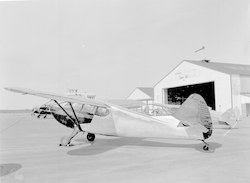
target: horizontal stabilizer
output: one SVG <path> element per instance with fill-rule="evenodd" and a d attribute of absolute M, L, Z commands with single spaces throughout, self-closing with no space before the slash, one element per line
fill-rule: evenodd
<path fill-rule="evenodd" d="M 234 116 L 234 111 L 231 109 L 229 109 L 223 113 L 219 118 L 219 121 L 224 122 L 228 122 L 229 121 L 231 116 Z"/>
<path fill-rule="evenodd" d="M 180 121 L 180 124 L 179 122 L 178 127 L 180 127 L 191 126 L 204 133 L 207 133 L 209 130 L 201 124 L 199 123 L 195 123 L 191 121 Z"/>
<path fill-rule="evenodd" d="M 237 115 L 237 109 L 236 107 L 233 111 L 233 109 L 229 109 L 222 114 L 219 118 L 218 122 L 220 123 L 218 124 L 225 125 L 232 127 L 235 123 L 235 122 L 239 120 L 239 115 Z"/>
<path fill-rule="evenodd" d="M 204 132 L 202 133 L 207 133 L 209 130 L 205 127 L 199 123 L 196 123 L 194 126 L 194 128 L 199 129 L 197 130 Z"/>
<path fill-rule="evenodd" d="M 230 126 L 230 124 L 226 122 L 222 121 L 218 121 L 219 124 L 221 125 L 225 125 Z"/>

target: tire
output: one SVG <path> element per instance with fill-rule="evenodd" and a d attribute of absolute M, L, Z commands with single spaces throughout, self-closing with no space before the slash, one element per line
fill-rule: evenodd
<path fill-rule="evenodd" d="M 209 146 L 205 145 L 204 147 L 203 145 L 203 150 L 206 151 L 210 150 L 209 149 Z"/>
<path fill-rule="evenodd" d="M 87 136 L 87 140 L 91 142 L 95 140 L 95 134 L 88 133 Z"/>
<path fill-rule="evenodd" d="M 67 136 L 63 136 L 60 141 L 60 146 L 67 146 L 69 143 L 69 137 Z"/>

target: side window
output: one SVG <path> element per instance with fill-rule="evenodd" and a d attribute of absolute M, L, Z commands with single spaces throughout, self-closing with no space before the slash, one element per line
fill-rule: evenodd
<path fill-rule="evenodd" d="M 81 111 L 86 113 L 95 114 L 96 110 L 97 107 L 92 105 L 84 104 L 82 107 Z"/>
<path fill-rule="evenodd" d="M 96 115 L 101 116 L 107 116 L 109 114 L 109 110 L 107 108 L 103 107 L 97 107 L 96 114 Z"/>

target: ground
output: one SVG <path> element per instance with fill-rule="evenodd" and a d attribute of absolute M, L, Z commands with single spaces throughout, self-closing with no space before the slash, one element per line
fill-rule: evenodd
<path fill-rule="evenodd" d="M 71 134 L 72 130 L 63 126 L 57 122 L 51 117 L 47 119 L 38 119 L 22 112 L 18 114 L 0 114 L 0 132 L 1 144 L 0 154 L 1 182 L 5 183 L 25 182 L 29 183 L 40 182 L 52 183 L 85 182 L 97 183 L 101 182 L 116 183 L 158 183 L 162 182 L 187 183 L 215 182 L 238 183 L 247 183 L 250 178 L 250 117 L 242 119 L 235 127 L 235 129 L 231 130 L 224 126 L 214 125 L 213 136 L 206 141 L 210 144 L 210 151 L 202 151 L 203 143 L 199 141 L 151 139 L 121 138 L 117 137 L 109 137 L 97 135 L 94 144 L 87 142 L 86 135 L 78 134 L 72 142 L 75 146 L 67 147 L 58 146 L 62 136 Z"/>

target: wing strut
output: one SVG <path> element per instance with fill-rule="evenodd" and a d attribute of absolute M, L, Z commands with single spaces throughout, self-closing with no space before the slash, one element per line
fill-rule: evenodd
<path fill-rule="evenodd" d="M 69 103 L 74 114 L 75 115 L 76 121 L 72 118 L 62 106 L 55 100 L 54 101 L 65 113 L 72 121 L 79 129 L 81 131 L 83 131 L 80 125 L 79 124 L 78 118 L 77 118 L 74 110 L 71 103 L 69 102 L 67 103 Z"/>
<path fill-rule="evenodd" d="M 74 114 L 75 118 L 76 119 L 78 124 L 77 124 L 78 127 L 80 131 L 84 131 L 80 128 L 82 127 L 79 125 L 80 124 L 78 119 L 76 115 L 72 105 L 70 101 L 69 104 Z"/>

